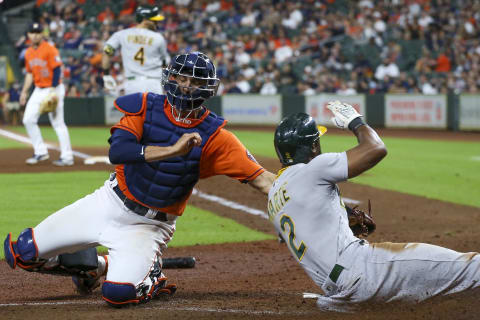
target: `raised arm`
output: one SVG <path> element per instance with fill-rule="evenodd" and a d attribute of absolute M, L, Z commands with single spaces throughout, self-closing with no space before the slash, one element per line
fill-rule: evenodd
<path fill-rule="evenodd" d="M 386 156 L 387 150 L 383 142 L 374 130 L 365 124 L 353 131 L 357 138 L 359 144 L 346 152 L 348 161 L 348 178 L 352 178 L 359 175 L 374 166 Z"/>
<path fill-rule="evenodd" d="M 362 173 L 376 165 L 381 160 L 386 156 L 387 150 L 383 142 L 374 130 L 363 121 L 362 116 L 350 105 L 339 101 L 329 102 L 327 107 L 331 110 L 335 117 L 332 120 L 337 127 L 351 130 L 356 136 L 358 140 L 358 145 L 346 152 L 348 161 L 348 178 L 352 178 Z"/>

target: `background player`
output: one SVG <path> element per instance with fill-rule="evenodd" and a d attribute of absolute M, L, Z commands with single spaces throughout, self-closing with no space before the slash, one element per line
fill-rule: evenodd
<path fill-rule="evenodd" d="M 34 23 L 29 27 L 28 36 L 32 44 L 27 50 L 25 54 L 25 66 L 27 72 L 20 98 L 20 104 L 25 105 L 30 87 L 34 82 L 35 88 L 26 105 L 23 120 L 24 125 L 33 145 L 34 151 L 34 156 L 26 160 L 27 164 L 33 165 L 49 159 L 47 147 L 44 142 L 38 124 L 38 120 L 40 116 L 40 104 L 53 90 L 58 98 L 56 111 L 48 113 L 49 120 L 58 138 L 61 150 L 60 159 L 53 161 L 53 164 L 59 166 L 70 166 L 74 164 L 73 155 L 68 130 L 64 121 L 64 100 L 65 90 L 64 86 L 61 82 L 61 69 L 62 63 L 58 51 L 54 46 L 43 39 L 42 26 L 38 23 Z"/>
<path fill-rule="evenodd" d="M 259 165 L 235 136 L 223 128 L 227 122 L 203 107 L 203 101 L 215 95 L 219 83 L 213 63 L 202 53 L 195 52 L 176 56 L 169 67 L 165 70 L 164 85 L 167 96 L 150 93 L 127 95 L 116 99 L 115 106 L 126 115 L 111 130 L 109 157 L 111 162 L 117 164 L 114 174 L 97 191 L 58 211 L 47 218 L 34 228 L 25 229 L 19 236 L 17 242 L 12 242 L 10 233 L 4 243 L 6 260 L 13 269 L 17 265 L 26 270 L 56 273 L 75 272 L 69 269 L 62 254 L 100 245 L 109 247 L 109 256 L 97 258 L 94 252 L 94 263 L 84 255 L 92 250 L 85 250 L 75 253 L 77 260 L 75 266 L 94 266 L 96 270 L 86 273 L 75 273 L 74 281 L 82 292 L 89 292 L 99 284 L 99 278 L 106 273 L 106 279 L 102 287 L 103 299 L 115 306 L 148 301 L 162 293 L 171 294 L 177 287 L 167 284 L 161 269 L 161 256 L 175 232 L 175 220 L 183 214 L 188 199 L 198 179 L 223 174 L 248 184 L 267 195 L 275 176 Z"/>
<path fill-rule="evenodd" d="M 167 46 L 166 41 L 162 35 L 157 30 L 156 22 L 164 20 L 157 7 L 150 8 L 141 6 L 136 9 L 136 19 L 139 24 L 137 26 L 116 32 L 107 40 L 102 58 L 102 66 L 104 74 L 104 87 L 108 90 L 112 91 L 116 89 L 116 83 L 113 77 L 109 73 L 111 62 L 111 58 L 120 47 L 125 79 L 124 86 L 125 94 L 140 92 L 153 92 L 159 94 L 163 94 L 161 82 L 162 68 L 169 63 L 170 58 L 167 52 Z"/>
<path fill-rule="evenodd" d="M 283 165 L 269 193 L 268 208 L 269 216 L 277 231 L 281 233 L 293 255 L 317 285 L 322 288 L 324 295 L 318 295 L 317 305 L 323 309 L 341 311 L 353 310 L 356 303 L 368 301 L 420 301 L 437 295 L 453 293 L 480 286 L 480 256 L 476 253 L 461 253 L 437 246 L 420 243 L 369 243 L 354 236 L 350 228 L 346 210 L 336 183 L 356 176 L 377 164 L 387 153 L 385 146 L 374 130 L 364 123 L 360 115 L 350 105 L 336 101 L 329 103 L 328 107 L 335 114 L 334 121 L 337 126 L 350 129 L 358 138 L 358 145 L 346 152 L 321 154 L 319 139 L 320 135 L 314 120 L 305 113 L 295 114 L 284 119 L 276 129 L 274 143 L 278 157 Z"/>

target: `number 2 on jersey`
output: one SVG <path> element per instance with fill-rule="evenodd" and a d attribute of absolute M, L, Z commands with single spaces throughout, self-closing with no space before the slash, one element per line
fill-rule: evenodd
<path fill-rule="evenodd" d="M 301 261 L 305 253 L 307 248 L 303 241 L 301 241 L 300 245 L 297 247 L 294 242 L 296 236 L 295 235 L 295 227 L 293 221 L 289 216 L 285 215 L 283 215 L 280 220 L 280 225 L 283 232 L 285 232 L 286 231 L 285 226 L 287 223 L 289 226 L 289 243 L 292 250 L 295 254 L 297 258 Z"/>
<path fill-rule="evenodd" d="M 137 52 L 134 57 L 134 60 L 139 61 L 139 62 L 142 66 L 144 63 L 144 47 L 141 47 Z"/>

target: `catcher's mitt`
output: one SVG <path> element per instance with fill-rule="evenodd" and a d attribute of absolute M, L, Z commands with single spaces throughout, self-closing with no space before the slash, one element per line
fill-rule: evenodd
<path fill-rule="evenodd" d="M 40 113 L 44 113 L 53 112 L 55 111 L 58 105 L 58 97 L 55 91 L 51 91 L 40 104 Z"/>
<path fill-rule="evenodd" d="M 360 237 L 366 237 L 375 231 L 376 227 L 376 224 L 373 219 L 371 213 L 371 205 L 369 199 L 368 204 L 368 214 L 364 212 L 357 208 L 357 206 L 351 208 L 347 206 L 346 207 L 349 223 L 349 225 L 355 236 Z"/>

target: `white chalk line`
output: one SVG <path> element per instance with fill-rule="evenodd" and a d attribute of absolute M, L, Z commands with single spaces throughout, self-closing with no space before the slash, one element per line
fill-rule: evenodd
<path fill-rule="evenodd" d="M 480 161 L 480 156 L 475 156 L 471 157 L 472 160 L 476 161 Z"/>
<path fill-rule="evenodd" d="M 212 195 L 202 192 L 195 188 L 194 187 L 192 194 L 201 198 L 220 204 L 229 208 L 239 210 L 253 215 L 260 216 L 266 219 L 268 219 L 267 213 L 264 211 L 249 207 L 241 204 L 218 196 Z M 6 130 L 0 129 L 0 135 L 23 143 L 31 145 L 30 139 L 21 135 Z M 74 155 L 83 159 L 91 158 L 91 155 L 75 151 L 73 151 Z M 360 204 L 361 202 L 353 199 L 347 198 L 342 197 L 343 201 L 347 203 L 356 204 Z M 47 144 L 48 149 L 53 149 L 59 151 L 59 148 L 51 144 Z"/>
<path fill-rule="evenodd" d="M 192 311 L 197 312 L 220 313 L 226 313 L 260 315 L 304 315 L 311 314 L 314 312 L 303 312 L 299 311 L 295 312 L 285 312 L 266 310 L 233 309 L 218 309 L 212 308 L 190 307 L 183 307 L 169 306 L 165 304 L 160 305 L 162 306 L 148 305 L 150 306 L 141 307 L 142 309 L 146 309 L 174 311 Z M 58 301 L 56 302 L 36 302 L 14 303 L 8 303 L 0 304 L 0 308 L 13 307 L 27 307 L 50 306 L 73 305 L 102 305 L 106 303 L 103 301 Z M 182 301 L 177 301 L 178 304 Z"/>
<path fill-rule="evenodd" d="M 1 129 L 0 130 L 0 135 L 25 144 L 32 145 L 32 144 L 29 138 L 23 136 L 13 132 Z M 81 152 L 75 151 L 73 151 L 73 155 L 78 157 L 84 159 L 90 158 L 91 156 Z M 52 144 L 46 143 L 47 148 L 53 150 L 60 151 L 60 148 Z"/>

